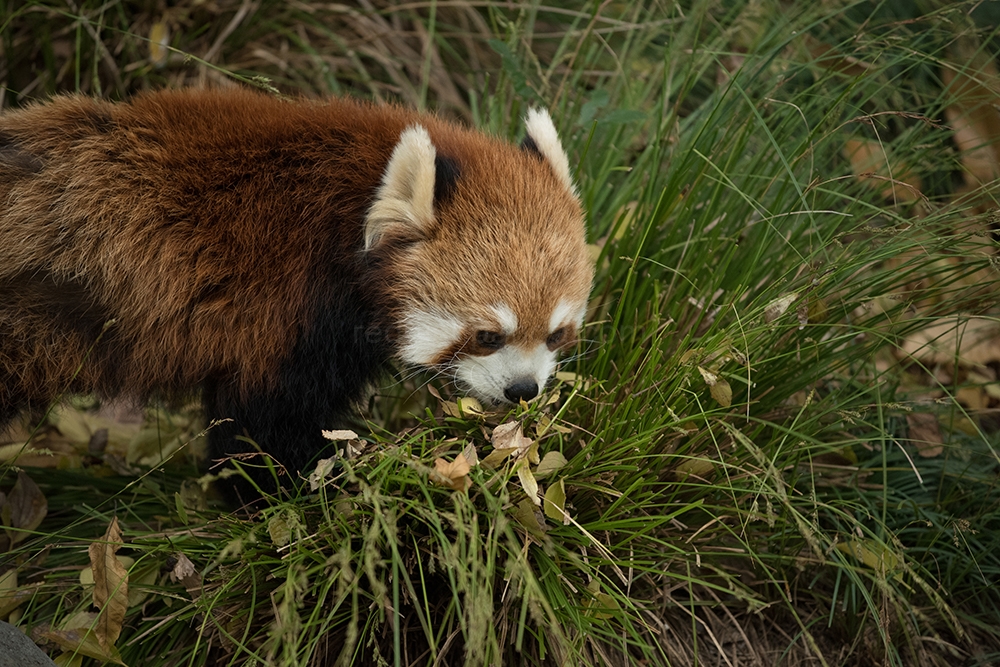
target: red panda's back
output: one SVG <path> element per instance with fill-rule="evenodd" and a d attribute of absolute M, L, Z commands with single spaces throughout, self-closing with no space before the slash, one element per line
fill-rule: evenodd
<path fill-rule="evenodd" d="M 405 111 L 348 101 L 290 103 L 257 93 L 186 90 L 146 94 L 127 104 L 116 105 L 70 96 L 0 117 L 0 292 L 9 306 L 0 305 L 0 320 L 10 332 L 0 363 L 28 394 L 47 395 L 67 388 L 48 385 L 67 383 L 107 322 L 114 320 L 76 384 L 85 389 L 100 387 L 142 395 L 157 387 L 188 387 L 218 373 L 232 374 L 248 386 L 264 381 L 288 352 L 319 288 L 316 277 L 350 265 L 360 245 L 362 219 L 397 136 L 410 117 Z M 66 299 L 75 302 L 73 322 L 67 323 Z M 39 359 L 48 359 L 51 367 L 39 367 Z"/>

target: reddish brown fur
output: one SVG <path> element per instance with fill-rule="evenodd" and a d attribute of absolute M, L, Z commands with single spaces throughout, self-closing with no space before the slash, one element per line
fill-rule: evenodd
<path fill-rule="evenodd" d="M 0 117 L 0 420 L 14 408 L 44 404 L 66 389 L 145 398 L 154 392 L 181 390 L 212 382 L 230 383 L 243 395 L 284 389 L 281 373 L 293 350 L 314 328 L 318 310 L 332 303 L 350 315 L 354 306 L 326 293 L 342 284 L 373 302 L 375 324 L 386 329 L 413 301 L 446 304 L 456 314 L 480 317 L 488 301 L 516 304 L 521 323 L 512 340 L 545 340 L 552 306 L 566 293 L 585 300 L 590 281 L 578 202 L 559 183 L 547 163 L 526 151 L 416 112 L 342 99 L 291 103 L 253 92 L 184 90 L 141 95 L 130 103 L 114 104 L 78 97 L 63 97 Z M 400 132 L 418 122 L 427 129 L 439 155 L 450 156 L 461 168 L 454 192 L 435 211 L 438 223 L 422 244 L 388 240 L 365 258 L 361 251 L 364 219 Z M 565 232 L 559 239 L 548 233 L 554 225 Z"/>

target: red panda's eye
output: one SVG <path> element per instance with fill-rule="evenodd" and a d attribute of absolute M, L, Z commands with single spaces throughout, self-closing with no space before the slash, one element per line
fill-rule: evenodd
<path fill-rule="evenodd" d="M 477 332 L 476 339 L 479 346 L 485 349 L 492 350 L 497 350 L 503 347 L 505 343 L 505 335 L 499 332 L 482 330 Z"/>
<path fill-rule="evenodd" d="M 546 342 L 547 347 L 553 349 L 559 346 L 563 343 L 566 336 L 566 327 L 558 329 L 547 337 Z"/>

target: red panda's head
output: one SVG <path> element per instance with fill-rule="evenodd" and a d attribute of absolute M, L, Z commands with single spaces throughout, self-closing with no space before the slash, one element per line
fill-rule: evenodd
<path fill-rule="evenodd" d="M 584 317 L 593 274 L 585 243 L 583 213 L 573 185 L 567 158 L 548 113 L 531 110 L 526 119 L 527 136 L 521 148 L 437 122 L 410 126 L 400 135 L 365 223 L 365 248 L 389 250 L 388 287 L 395 306 L 393 316 L 400 333 L 395 352 L 402 362 L 444 370 L 475 396 L 492 404 L 534 399 L 556 367 L 557 353 L 575 343 Z"/>

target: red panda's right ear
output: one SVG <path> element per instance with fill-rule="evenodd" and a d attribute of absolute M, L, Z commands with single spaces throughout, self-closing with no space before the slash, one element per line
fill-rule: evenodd
<path fill-rule="evenodd" d="M 400 136 L 383 175 L 382 183 L 365 221 L 364 232 L 364 249 L 370 250 L 378 245 L 385 237 L 421 237 L 434 223 L 435 167 L 436 150 L 425 128 L 417 124 L 406 129 Z"/>

